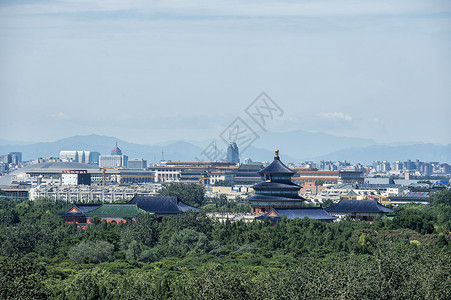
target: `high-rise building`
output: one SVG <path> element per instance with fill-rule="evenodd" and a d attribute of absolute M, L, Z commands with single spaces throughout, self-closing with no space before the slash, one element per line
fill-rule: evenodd
<path fill-rule="evenodd" d="M 97 164 L 98 166 L 99 162 L 100 154 L 99 152 L 91 151 L 90 159 L 89 164 Z"/>
<path fill-rule="evenodd" d="M 416 166 L 414 162 L 413 163 L 410 159 L 404 162 L 403 163 L 403 169 L 406 170 L 415 170 L 416 168 Z"/>
<path fill-rule="evenodd" d="M 432 164 L 428 163 L 423 163 L 420 168 L 420 171 L 423 176 L 428 176 L 432 175 L 433 171 L 433 167 Z"/>
<path fill-rule="evenodd" d="M 6 164 L 10 164 L 11 162 L 11 155 L 9 154 L 3 154 L 5 155 L 0 155 L 0 163 Z"/>
<path fill-rule="evenodd" d="M 66 162 L 78 162 L 78 151 L 66 151 L 62 150 L 64 151 L 60 151 L 60 157 L 61 161 Z"/>
<path fill-rule="evenodd" d="M 10 154 L 12 157 L 12 163 L 15 164 L 21 164 L 22 162 L 22 152 L 10 152 Z"/>
<path fill-rule="evenodd" d="M 60 159 L 64 162 L 73 162 L 91 164 L 98 164 L 99 162 L 99 158 L 100 154 L 99 152 L 89 151 L 60 151 Z"/>
<path fill-rule="evenodd" d="M 128 156 L 124 155 L 102 155 L 100 156 L 99 167 L 102 168 L 116 168 L 127 167 L 128 160 Z"/>
<path fill-rule="evenodd" d="M 141 159 L 131 159 L 133 160 L 128 160 L 127 164 L 127 168 L 130 169 L 143 169 L 147 168 L 147 160 Z"/>
<path fill-rule="evenodd" d="M 227 151 L 227 162 L 238 163 L 240 162 L 239 155 L 239 150 L 237 144 L 233 142 L 230 142 Z"/>
<path fill-rule="evenodd" d="M 11 152 L 8 154 L 0 155 L 0 163 L 7 164 L 19 165 L 22 161 L 22 153 L 20 152 Z"/>
<path fill-rule="evenodd" d="M 122 155 L 122 152 L 118 147 L 116 142 L 116 147 L 112 150 L 111 155 L 100 155 L 99 160 L 99 167 L 102 168 L 126 168 L 127 166 L 128 160 L 128 156 L 124 155 Z"/>

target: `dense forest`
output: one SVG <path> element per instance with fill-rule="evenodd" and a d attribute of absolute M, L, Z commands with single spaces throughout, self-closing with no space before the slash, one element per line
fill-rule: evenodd
<path fill-rule="evenodd" d="M 56 214 L 69 208 L 71 204 L 44 199 L 32 202 L 0 198 L 0 299 L 34 299 L 41 298 L 66 299 L 303 299 L 451 299 L 451 190 L 445 190 L 436 194 L 429 205 L 407 205 L 396 208 L 396 217 L 378 219 L 372 223 L 349 220 L 333 223 L 325 223 L 307 219 L 283 220 L 275 224 L 262 221 L 248 223 L 238 222 L 217 223 L 202 213 L 185 213 L 178 218 L 166 217 L 160 224 L 149 214 L 138 215 L 136 222 L 130 220 L 123 224 L 108 224 L 98 218 L 84 229 L 66 223 Z"/>

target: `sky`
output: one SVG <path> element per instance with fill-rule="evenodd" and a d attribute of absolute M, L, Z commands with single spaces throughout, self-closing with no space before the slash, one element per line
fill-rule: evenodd
<path fill-rule="evenodd" d="M 248 1 L 203 1 L 41 0 L 1 0 L 0 8 L 0 138 L 17 141 L 52 141 L 74 135 L 98 134 L 112 136 L 131 142 L 151 144 L 172 140 L 204 140 L 216 137 L 238 117 L 246 118 L 245 110 L 261 92 L 265 91 L 283 112 L 266 125 L 268 131 L 302 130 L 323 132 L 339 136 L 370 138 L 382 143 L 414 141 L 451 144 L 451 1 L 388 0 L 376 1 L 287 1 L 254 0 Z"/>

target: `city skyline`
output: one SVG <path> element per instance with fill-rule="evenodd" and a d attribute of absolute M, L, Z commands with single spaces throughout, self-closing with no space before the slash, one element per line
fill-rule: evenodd
<path fill-rule="evenodd" d="M 381 143 L 416 141 L 449 144 L 451 140 L 451 124 L 447 115 L 450 108 L 451 87 L 448 83 L 451 74 L 450 3 L 445 1 L 430 3 L 419 1 L 344 2 L 320 1 L 316 2 L 272 1 L 242 3 L 195 1 L 148 2 L 144 1 L 68 1 L 3 1 L 0 5 L 0 97 L 5 114 L 0 121 L 2 139 L 20 141 L 54 141 L 68 136 L 94 133 L 117 137 L 134 143 L 153 144 L 170 140 L 203 140 L 217 137 L 236 117 L 245 115 L 244 110 L 263 90 L 285 111 L 283 117 L 272 120 L 267 129 L 277 132 L 300 130 L 323 132 L 339 136 L 369 138 Z"/>

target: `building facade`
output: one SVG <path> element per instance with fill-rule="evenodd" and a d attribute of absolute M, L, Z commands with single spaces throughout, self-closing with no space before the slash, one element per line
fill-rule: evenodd
<path fill-rule="evenodd" d="M 127 164 L 127 168 L 130 169 L 143 169 L 147 168 L 147 160 L 141 159 L 131 159 L 133 160 L 128 160 Z"/>
<path fill-rule="evenodd" d="M 62 173 L 62 185 L 91 185 L 91 174 L 86 171 L 88 170 L 63 170 Z"/>
<path fill-rule="evenodd" d="M 101 155 L 99 159 L 99 167 L 102 168 L 126 168 L 127 166 L 128 160 L 128 156 L 124 155 Z"/>

